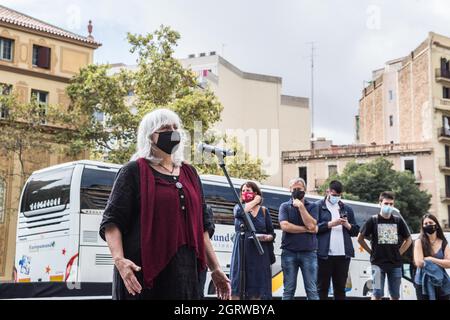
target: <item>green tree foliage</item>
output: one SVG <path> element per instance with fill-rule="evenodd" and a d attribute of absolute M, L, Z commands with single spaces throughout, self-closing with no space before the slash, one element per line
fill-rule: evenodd
<path fill-rule="evenodd" d="M 29 173 L 26 172 L 25 161 L 32 162 L 35 161 L 31 155 L 53 149 L 51 136 L 56 129 L 52 127 L 52 117 L 48 114 L 54 114 L 53 107 L 44 105 L 38 102 L 35 96 L 32 97 L 29 103 L 20 103 L 16 93 L 8 88 L 0 85 L 0 91 L 6 94 L 0 94 L 0 110 L 1 114 L 0 123 L 0 154 L 5 157 L 10 157 L 15 156 L 20 165 L 20 175 L 23 181 Z M 0 168 L 3 172 L 5 168 Z"/>
<path fill-rule="evenodd" d="M 230 137 L 224 136 L 218 139 L 224 147 L 236 151 L 236 156 L 225 158 L 225 163 L 227 167 L 227 170 L 230 176 L 248 180 L 252 180 L 261 182 L 269 177 L 262 169 L 262 163 L 261 159 L 253 159 L 243 150 L 243 146 L 239 143 L 236 137 Z M 208 174 L 223 175 L 222 170 L 219 166 L 218 160 L 216 156 L 206 157 L 206 161 L 197 166 L 199 172 L 203 174 Z"/>
<path fill-rule="evenodd" d="M 330 181 L 336 179 L 342 182 L 348 199 L 373 203 L 378 203 L 380 194 L 384 191 L 393 191 L 396 196 L 395 205 L 399 210 L 409 225 L 413 230 L 418 231 L 421 216 L 427 213 L 431 205 L 431 195 L 424 191 L 420 190 L 412 173 L 408 171 L 400 172 L 394 170 L 392 162 L 382 157 L 368 163 L 362 164 L 351 162 L 346 166 L 341 175 L 337 175 L 329 179 L 321 188 L 322 193 L 326 189 Z"/>
<path fill-rule="evenodd" d="M 113 75 L 109 70 L 109 66 L 101 65 L 90 65 L 82 69 L 78 75 L 74 77 L 67 89 L 71 104 L 67 113 L 59 115 L 60 122 L 76 131 L 72 134 L 65 133 L 58 136 L 59 142 L 68 144 L 74 154 L 85 148 L 91 150 L 94 158 L 117 163 L 126 163 L 135 151 L 136 133 L 139 122 L 146 113 L 161 107 L 173 110 L 180 116 L 184 128 L 189 134 L 189 140 L 191 147 L 190 155 L 193 155 L 195 149 L 194 128 L 201 128 L 200 134 L 204 134 L 218 122 L 223 108 L 214 93 L 208 88 L 199 87 L 196 75 L 189 69 L 184 68 L 173 55 L 180 37 L 179 33 L 166 26 L 162 26 L 152 34 L 142 35 L 127 34 L 131 53 L 137 55 L 137 69 L 132 71 L 122 71 Z M 256 175 L 256 172 L 261 172 L 261 160 L 253 159 L 245 153 L 246 162 L 232 170 L 234 176 L 238 177 L 258 179 L 266 175 Z M 199 166 L 200 172 L 219 174 L 217 166 L 204 164 Z M 103 121 L 99 121 L 98 115 L 103 115 Z M 236 142 L 235 147 L 240 148 Z"/>

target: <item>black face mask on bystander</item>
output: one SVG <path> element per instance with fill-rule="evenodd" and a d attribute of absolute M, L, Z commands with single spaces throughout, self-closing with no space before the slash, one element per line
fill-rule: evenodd
<path fill-rule="evenodd" d="M 305 195 L 305 191 L 304 191 L 300 189 L 294 189 L 292 192 L 292 197 L 295 201 L 295 199 L 301 200 L 303 199 Z"/>
<path fill-rule="evenodd" d="M 427 225 L 423 227 L 424 232 L 430 235 L 436 232 L 437 228 L 437 226 L 435 225 Z"/>

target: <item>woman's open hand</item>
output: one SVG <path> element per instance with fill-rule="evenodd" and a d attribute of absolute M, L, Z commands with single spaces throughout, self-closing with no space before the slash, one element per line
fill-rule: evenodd
<path fill-rule="evenodd" d="M 224 300 L 229 300 L 231 295 L 231 290 L 230 281 L 223 271 L 220 269 L 215 269 L 211 274 L 212 280 L 215 286 L 218 298 Z"/>
<path fill-rule="evenodd" d="M 142 269 L 131 261 L 127 259 L 123 258 L 115 259 L 115 264 L 120 274 L 129 293 L 134 296 L 141 293 L 142 287 L 134 274 Z"/>

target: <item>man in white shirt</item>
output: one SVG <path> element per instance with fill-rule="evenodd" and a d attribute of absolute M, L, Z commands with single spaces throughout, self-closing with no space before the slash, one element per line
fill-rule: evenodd
<path fill-rule="evenodd" d="M 356 237 L 359 232 L 359 227 L 356 223 L 353 210 L 342 202 L 343 185 L 338 181 L 332 181 L 329 186 L 326 197 L 316 203 L 315 213 L 318 218 L 318 288 L 320 299 L 325 301 L 328 297 L 331 280 L 333 284 L 333 294 L 335 300 L 345 300 L 345 289 L 349 268 L 351 258 L 354 257 L 354 250 L 351 237 Z"/>

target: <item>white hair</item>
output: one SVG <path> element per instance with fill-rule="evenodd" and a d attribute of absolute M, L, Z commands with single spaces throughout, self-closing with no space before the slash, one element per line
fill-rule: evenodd
<path fill-rule="evenodd" d="M 303 185 L 306 190 L 306 183 L 304 179 L 299 177 L 297 178 L 291 179 L 289 183 L 289 188 L 290 188 L 295 185 L 298 184 L 303 184 Z"/>
<path fill-rule="evenodd" d="M 153 143 L 150 136 L 164 126 L 176 126 L 181 136 L 181 141 L 176 152 L 172 156 L 173 163 L 177 166 L 181 166 L 184 159 L 183 153 L 184 151 L 184 136 L 182 130 L 181 121 L 178 115 L 173 111 L 166 109 L 157 109 L 145 115 L 139 125 L 137 137 L 137 151 L 131 158 L 131 160 L 136 160 L 140 158 L 144 158 L 154 163 L 159 163 L 162 159 L 155 157 L 153 150 Z"/>

